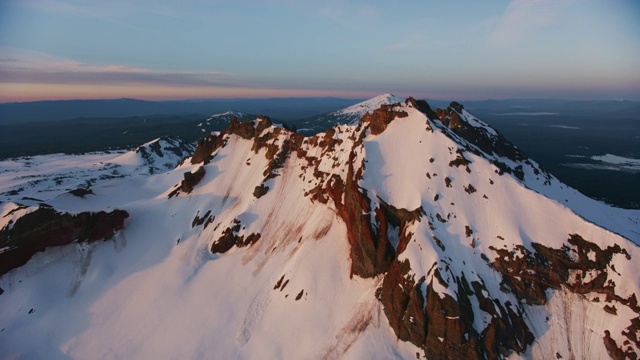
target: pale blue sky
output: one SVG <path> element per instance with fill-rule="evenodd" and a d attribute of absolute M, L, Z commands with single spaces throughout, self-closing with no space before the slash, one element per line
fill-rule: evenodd
<path fill-rule="evenodd" d="M 0 101 L 67 98 L 107 98 L 130 97 L 153 99 L 186 98 L 316 96 L 364 97 L 389 92 L 402 96 L 428 97 L 448 99 L 524 98 L 629 99 L 640 100 L 640 2 L 635 0 L 431 1 L 310 1 L 276 0 L 254 1 L 144 1 L 0 0 Z"/>

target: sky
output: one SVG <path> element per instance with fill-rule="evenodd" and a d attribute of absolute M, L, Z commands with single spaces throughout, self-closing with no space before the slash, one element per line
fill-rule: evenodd
<path fill-rule="evenodd" d="M 261 98 L 280 97 L 332 97 L 365 98 L 384 93 L 425 98 L 468 100 L 516 98 L 610 99 L 640 100 L 640 0 L 552 0 L 434 1 L 262 0 L 211 1 L 197 0 L 170 1 L 102 0 L 0 0 L 0 102 L 60 99 L 112 98 L 165 99 Z"/>

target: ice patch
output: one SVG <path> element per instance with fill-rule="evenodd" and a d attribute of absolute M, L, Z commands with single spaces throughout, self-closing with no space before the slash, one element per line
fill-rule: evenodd
<path fill-rule="evenodd" d="M 592 156 L 589 159 L 600 162 L 598 163 L 568 163 L 562 164 L 563 166 L 591 170 L 602 170 L 621 171 L 633 173 L 640 172 L 640 159 L 627 158 L 610 154 L 604 154 L 606 155 Z M 574 155 L 566 155 L 567 157 L 580 158 L 586 158 L 586 156 Z"/>
<path fill-rule="evenodd" d="M 548 125 L 548 127 L 552 127 L 566 129 L 576 130 L 580 130 L 582 128 L 577 127 L 562 125 Z"/>

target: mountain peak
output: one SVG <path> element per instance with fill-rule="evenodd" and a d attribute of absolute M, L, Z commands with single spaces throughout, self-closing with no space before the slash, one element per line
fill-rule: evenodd
<path fill-rule="evenodd" d="M 345 123 L 354 124 L 363 116 L 368 113 L 370 113 L 384 105 L 388 105 L 404 101 L 405 100 L 387 92 L 386 94 L 382 94 L 367 100 L 334 112 L 332 114 L 338 117 L 342 117 L 350 119 L 352 121 L 345 121 Z"/>
<path fill-rule="evenodd" d="M 69 196 L 48 203 L 59 212 L 59 232 L 72 244 L 34 256 L 30 262 L 0 277 L 1 340 L 11 355 L 39 358 L 58 351 L 61 357 L 91 358 L 210 357 L 235 358 L 455 358 L 478 359 L 523 358 L 599 358 L 632 356 L 639 351 L 640 313 L 637 278 L 640 249 L 617 232 L 625 217 L 605 218 L 612 209 L 587 200 L 542 171 L 496 132 L 455 103 L 434 112 L 424 100 L 402 99 L 385 94 L 357 105 L 365 112 L 354 125 L 337 125 L 310 138 L 273 125 L 266 116 L 244 122 L 232 117 L 225 132 L 206 134 L 192 158 L 167 173 L 149 175 L 148 181 L 117 181 L 93 186 L 90 200 Z M 5 202 L 0 205 L 0 246 L 39 241 L 29 227 L 49 212 Z M 115 210 L 113 225 L 80 244 L 73 241 L 87 229 L 72 222 L 72 213 L 92 221 L 86 209 L 101 205 Z M 579 213 L 581 207 L 589 207 L 598 217 Z M 74 324 L 55 332 L 59 323 Z M 11 254 L 0 252 L 0 263 Z"/>

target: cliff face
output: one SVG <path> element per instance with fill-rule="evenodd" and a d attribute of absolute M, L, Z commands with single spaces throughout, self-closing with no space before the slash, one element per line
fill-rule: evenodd
<path fill-rule="evenodd" d="M 109 213 L 103 211 L 97 212 L 84 212 L 74 215 L 58 212 L 51 208 L 42 207 L 21 217 L 15 223 L 5 225 L 0 232 L 0 246 L 3 250 L 0 254 L 0 275 L 24 264 L 36 253 L 44 250 L 48 247 L 65 245 L 74 242 L 92 242 L 113 237 L 114 233 L 123 228 L 125 219 L 130 215 L 124 210 L 114 210 Z"/>
<path fill-rule="evenodd" d="M 61 308 L 85 309 L 68 315 L 80 325 L 46 343 L 72 357 L 152 357 L 160 354 L 171 357 L 280 358 L 408 358 L 453 359 L 552 358 L 633 358 L 640 348 L 640 311 L 635 257 L 640 256 L 637 244 L 578 215 L 575 203 L 586 201 L 543 171 L 500 134 L 454 102 L 446 109 L 433 109 L 424 101 L 410 99 L 388 102 L 364 114 L 357 124 L 336 126 L 311 138 L 274 126 L 266 116 L 243 122 L 233 118 L 228 129 L 200 140 L 193 156 L 174 170 L 136 182 L 98 186 L 85 198 L 62 199 L 57 203 L 64 208 L 83 207 L 90 199 L 123 209 L 99 212 L 22 208 L 2 213 L 6 223 L 0 235 L 4 246 L 32 253 L 47 246 L 104 239 L 119 231 L 129 244 L 114 251 L 96 245 L 95 255 L 76 296 L 53 291 L 50 304 L 36 303 L 49 269 L 64 268 L 65 257 L 43 264 L 36 259 L 0 277 L 0 306 L 7 318 L 0 341 L 20 339 L 24 328 L 40 336 Z M 35 306 L 28 323 L 18 303 L 24 299 Z M 16 354 L 33 354 L 17 340 L 8 347 Z M 602 224 L 616 230 L 615 221 Z M 146 188 L 130 189 L 142 183 Z"/>

